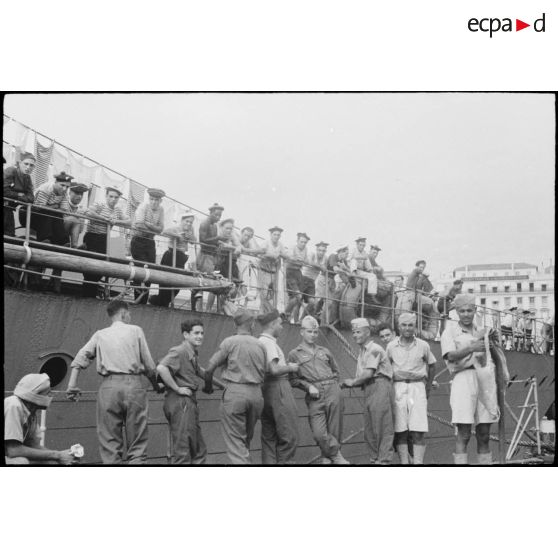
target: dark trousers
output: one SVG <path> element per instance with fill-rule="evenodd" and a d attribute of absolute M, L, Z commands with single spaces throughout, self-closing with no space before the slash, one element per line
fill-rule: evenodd
<path fill-rule="evenodd" d="M 137 236 L 132 237 L 130 247 L 132 256 L 134 260 L 138 260 L 150 263 L 155 263 L 156 257 L 156 251 L 155 242 L 152 238 L 148 238 Z M 134 295 L 136 299 L 142 294 L 148 292 L 148 289 L 142 289 L 138 288 L 134 290 Z M 138 303 L 146 304 L 148 300 L 147 293 Z M 142 283 L 133 280 L 132 284 L 138 286 Z M 144 282 L 145 286 L 149 288 L 150 282 Z"/>
<path fill-rule="evenodd" d="M 338 383 L 322 385 L 316 382 L 315 386 L 320 390 L 320 395 L 318 399 L 311 399 L 308 394 L 305 398 L 309 413 L 308 417 L 310 426 L 313 436 L 321 451 L 322 457 L 332 458 L 339 452 L 341 443 L 343 414 L 343 397 Z"/>
<path fill-rule="evenodd" d="M 261 386 L 257 384 L 240 384 L 229 382 L 226 387 L 223 396 L 221 410 L 221 418 L 222 432 L 227 450 L 227 457 L 232 464 L 250 464 L 250 444 L 253 437 L 255 427 L 263 409 L 263 400 Z"/>
<path fill-rule="evenodd" d="M 15 236 L 15 227 L 14 210 L 10 207 L 4 206 L 3 211 L 3 229 L 4 235 Z"/>
<path fill-rule="evenodd" d="M 158 294 L 150 297 L 149 302 L 154 305 L 168 307 L 172 300 L 176 297 L 180 290 L 160 289 L 159 290 Z M 176 249 L 176 262 L 174 268 L 183 269 L 189 257 L 185 252 Z M 159 264 L 172 267 L 173 255 L 173 249 L 168 249 L 163 255 Z"/>
<path fill-rule="evenodd" d="M 148 428 L 148 401 L 147 392 L 140 375 L 122 374 L 104 377 L 99 390 L 97 404 L 97 431 L 99 442 L 99 450 L 103 464 L 120 464 L 124 462 L 124 450 L 128 464 L 144 464 L 147 458 Z M 125 432 L 126 448 L 124 442 L 123 430 Z"/>
<path fill-rule="evenodd" d="M 394 433 L 393 411 L 394 403 L 394 389 L 391 380 L 380 376 L 372 383 L 365 387 L 364 434 L 365 440 L 369 447 L 371 462 L 385 465 L 391 463 L 394 453 L 393 449 Z"/>
<path fill-rule="evenodd" d="M 41 241 L 49 240 L 52 244 L 59 245 L 64 245 L 68 240 L 68 236 L 64 228 L 63 215 L 54 211 L 49 210 L 40 206 L 33 206 L 31 216 L 31 228 L 35 231 L 37 241 Z M 24 220 L 19 222 L 25 223 L 25 208 L 20 213 Z"/>
<path fill-rule="evenodd" d="M 164 413 L 169 425 L 173 449 L 171 458 L 172 464 L 202 464 L 206 462 L 207 451 L 199 423 L 199 411 L 195 395 L 191 397 L 180 395 L 173 391 L 167 391 L 163 407 Z"/>
<path fill-rule="evenodd" d="M 266 382 L 262 388 L 264 403 L 261 419 L 262 464 L 280 464 L 293 463 L 299 439 L 298 430 L 298 414 L 295 399 L 288 378 Z"/>
<path fill-rule="evenodd" d="M 88 251 L 103 253 L 106 253 L 107 245 L 107 234 L 87 232 L 84 236 L 83 240 Z M 95 298 L 97 294 L 98 285 L 95 284 L 103 277 L 102 275 L 90 274 L 84 273 L 84 279 L 85 281 L 82 286 L 82 296 L 87 297 Z M 108 278 L 106 278 L 106 279 L 108 283 Z"/>

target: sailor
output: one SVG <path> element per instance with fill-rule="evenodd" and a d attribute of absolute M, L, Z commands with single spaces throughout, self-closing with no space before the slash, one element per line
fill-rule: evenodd
<path fill-rule="evenodd" d="M 380 281 L 385 281 L 383 268 L 376 262 L 376 258 L 378 257 L 379 253 L 382 249 L 377 245 L 371 245 L 370 250 L 368 255 L 370 263 L 372 267 L 372 271 Z"/>
<path fill-rule="evenodd" d="M 155 263 L 156 259 L 156 249 L 154 235 L 162 233 L 164 226 L 164 209 L 161 204 L 162 198 L 166 195 L 163 190 L 155 188 L 147 188 L 148 201 L 141 204 L 136 211 L 134 222 L 134 231 L 131 239 L 130 250 L 133 259 L 140 262 Z M 145 305 L 148 301 L 148 295 L 149 289 L 134 288 L 134 295 L 137 303 Z M 132 281 L 133 285 L 139 286 L 140 282 Z M 150 282 L 146 281 L 144 286 L 149 287 Z"/>
<path fill-rule="evenodd" d="M 260 296 L 260 309 L 262 313 L 266 313 L 273 309 L 273 301 L 277 293 L 277 274 L 281 265 L 281 258 L 288 257 L 287 250 L 280 241 L 281 235 L 283 231 L 282 227 L 274 226 L 269 229 L 270 236 L 269 240 L 265 242 L 257 253 L 260 255 L 260 261 L 258 279 L 259 281 L 258 288 Z"/>
<path fill-rule="evenodd" d="M 352 273 L 363 277 L 366 279 L 367 289 L 367 294 L 376 294 L 377 290 L 377 277 L 373 272 L 373 268 L 365 249 L 366 243 L 366 237 L 360 237 L 355 240 L 355 247 L 349 257 L 349 265 Z"/>
<path fill-rule="evenodd" d="M 19 203 L 33 204 L 34 199 L 33 185 L 31 175 L 35 167 L 36 160 L 34 155 L 26 152 L 21 154 L 20 159 L 16 166 L 6 167 L 3 171 L 3 186 L 4 208 L 3 212 L 4 224 L 4 235 L 15 236 L 15 227 L 14 210 Z M 25 218 L 26 210 L 26 206 L 20 213 L 20 223 L 24 226 L 26 222 Z"/>
<path fill-rule="evenodd" d="M 37 241 L 46 242 L 57 245 L 64 245 L 66 242 L 63 215 L 54 210 L 60 210 L 63 201 L 66 197 L 67 189 L 70 187 L 73 177 L 63 172 L 54 176 L 55 182 L 47 182 L 41 185 L 36 189 L 35 194 L 34 207 L 32 212 L 31 227 L 35 230 Z"/>
<path fill-rule="evenodd" d="M 314 281 L 304 277 L 302 273 L 302 268 L 308 265 L 310 261 L 307 248 L 307 244 L 310 238 L 305 232 L 297 233 L 297 242 L 288 252 L 286 260 L 286 272 L 287 292 L 289 296 L 289 300 L 285 312 L 288 318 L 292 318 L 293 323 L 298 323 L 299 319 L 299 313 L 303 302 L 308 302 L 309 296 L 313 296 L 314 292 Z"/>
<path fill-rule="evenodd" d="M 451 422 L 457 426 L 456 450 L 454 456 L 454 464 L 468 464 L 467 446 L 471 437 L 472 426 L 476 424 L 475 433 L 477 442 L 478 462 L 483 465 L 492 465 L 492 458 L 490 448 L 490 425 L 498 421 L 498 417 L 488 411 L 480 399 L 479 384 L 475 365 L 482 365 L 486 358 L 485 345 L 474 322 L 475 310 L 475 296 L 471 294 L 459 294 L 453 300 L 460 322 L 448 322 L 441 338 L 441 353 L 452 376 L 450 403 L 452 414 Z M 495 379 L 491 391 L 496 392 Z"/>
<path fill-rule="evenodd" d="M 395 443 L 401 464 L 409 464 L 408 438 L 410 437 L 413 445 L 413 465 L 423 464 L 425 448 L 424 433 L 428 431 L 427 402 L 435 370 L 436 359 L 432 353 L 427 342 L 416 337 L 416 315 L 411 313 L 402 313 L 398 319 L 400 336 L 389 343 L 386 350 L 388 358 L 392 366 L 395 392 L 394 422 L 395 438 Z"/>
<path fill-rule="evenodd" d="M 239 276 L 243 283 L 243 291 L 246 295 L 248 300 L 256 300 L 258 292 L 257 261 L 255 257 L 259 252 L 259 247 L 254 238 L 255 230 L 248 226 L 241 229 L 240 244 L 240 255 L 238 259 Z"/>
<path fill-rule="evenodd" d="M 298 414 L 296 404 L 289 381 L 289 373 L 298 373 L 299 365 L 292 363 L 287 364 L 283 352 L 277 343 L 277 339 L 283 329 L 281 324 L 282 320 L 278 311 L 274 310 L 268 313 L 258 316 L 257 320 L 264 330 L 259 338 L 265 349 L 266 355 L 266 372 L 263 387 L 264 406 L 261 418 L 262 426 L 261 430 L 262 464 L 293 464 L 298 443 Z"/>
<path fill-rule="evenodd" d="M 107 239 L 109 227 L 114 226 L 129 226 L 131 221 L 125 213 L 123 209 L 118 205 L 122 192 L 114 187 L 110 186 L 105 189 L 105 202 L 97 202 L 89 206 L 84 214 L 88 217 L 91 217 L 85 234 L 83 240 L 85 250 L 103 254 L 107 254 Z M 82 296 L 96 298 L 98 286 L 96 283 L 102 278 L 102 275 L 84 273 L 84 282 L 82 288 Z M 108 284 L 108 276 L 106 280 Z"/>
<path fill-rule="evenodd" d="M 181 215 L 179 225 L 170 227 L 163 230 L 163 234 L 170 237 L 167 251 L 161 257 L 160 265 L 167 266 L 173 266 L 173 257 L 175 261 L 174 267 L 180 269 L 184 269 L 189 257 L 188 253 L 189 243 L 196 243 L 197 241 L 193 226 L 195 215 L 189 211 Z M 158 294 L 151 296 L 149 299 L 150 304 L 167 307 L 178 293 L 178 290 L 172 290 L 168 289 L 159 289 Z"/>
<path fill-rule="evenodd" d="M 356 318 L 351 321 L 352 333 L 354 339 L 360 348 L 358 358 L 355 378 L 343 380 L 342 387 L 350 388 L 362 386 L 365 396 L 364 423 L 364 436 L 370 451 L 370 463 L 380 465 L 389 465 L 393 458 L 394 427 L 393 422 L 393 400 L 392 369 L 384 349 L 373 341 L 371 337 L 371 330 L 368 320 L 364 318 Z"/>
<path fill-rule="evenodd" d="M 38 412 L 48 408 L 52 400 L 50 393 L 50 380 L 47 374 L 33 374 L 24 375 L 15 387 L 14 394 L 4 399 L 4 437 L 5 461 L 7 465 L 46 464 L 53 464 L 70 465 L 76 462 L 76 457 L 72 454 L 71 449 L 60 451 L 48 449 L 40 444 L 40 429 Z"/>
<path fill-rule="evenodd" d="M 309 414 L 308 419 L 313 436 L 321 451 L 321 464 L 346 464 L 350 463 L 340 453 L 342 432 L 343 412 L 343 398 L 339 383 L 339 369 L 330 351 L 326 348 L 315 344 L 319 334 L 319 325 L 315 318 L 307 315 L 301 322 L 301 332 L 302 342 L 288 354 L 288 362 L 299 365 L 299 372 L 290 374 L 291 385 L 302 390 L 306 393 L 305 399 Z"/>
<path fill-rule="evenodd" d="M 80 183 L 71 183 L 65 198 L 62 200 L 60 209 L 67 213 L 64 217 L 64 228 L 66 236 L 66 240 L 70 240 L 66 244 L 73 248 L 77 248 L 79 243 L 79 237 L 83 228 L 84 223 L 84 219 L 78 216 L 84 213 L 80 206 L 84 193 L 88 191 L 88 187 Z M 70 213 L 73 215 L 68 215 Z"/>
<path fill-rule="evenodd" d="M 329 291 L 333 297 L 328 302 L 328 313 L 329 323 L 334 323 L 339 317 L 339 301 L 343 287 L 347 283 L 350 272 L 350 268 L 347 260 L 349 247 L 343 246 L 334 253 L 329 256 L 327 262 L 327 269 L 329 273 Z"/>
<path fill-rule="evenodd" d="M 148 400 L 144 374 L 148 377 L 155 389 L 159 390 L 155 377 L 155 365 L 148 347 L 143 330 L 138 326 L 130 324 L 131 318 L 128 303 L 120 299 L 114 299 L 107 304 L 107 313 L 112 322 L 111 326 L 97 331 L 79 351 L 71 364 L 71 373 L 66 392 L 68 399 L 75 401 L 79 398 L 81 392 L 77 386 L 79 371 L 88 367 L 95 358 L 97 371 L 102 377 L 97 399 L 97 432 L 101 459 L 104 464 L 122 464 L 126 452 L 127 464 L 142 464 L 146 462 L 148 435 Z M 127 434 L 124 441 L 123 428 Z"/>
<path fill-rule="evenodd" d="M 315 299 L 315 314 L 318 316 L 322 308 L 325 298 L 331 296 L 325 276 L 328 261 L 327 250 L 329 244 L 325 242 L 321 241 L 315 244 L 316 252 L 310 255 L 310 265 L 303 268 L 302 272 L 304 277 L 314 281 Z"/>
<path fill-rule="evenodd" d="M 228 459 L 233 464 L 250 464 L 250 446 L 256 424 L 261 415 L 263 407 L 262 385 L 266 367 L 266 354 L 263 346 L 252 334 L 254 323 L 254 316 L 245 310 L 240 310 L 233 317 L 237 331 L 236 335 L 225 338 L 221 343 L 217 351 L 211 358 L 205 373 L 204 393 L 213 393 L 212 382 L 214 371 L 222 365 L 225 369 L 220 377 L 226 384 L 221 407 L 221 423 Z"/>
<path fill-rule="evenodd" d="M 199 232 L 200 249 L 197 264 L 197 268 L 199 272 L 210 274 L 216 269 L 216 255 L 218 243 L 220 239 L 217 224 L 220 221 L 225 207 L 215 202 L 209 209 L 208 207 L 209 215 L 205 220 L 200 223 Z"/>
<path fill-rule="evenodd" d="M 157 372 L 167 388 L 163 407 L 165 416 L 169 424 L 172 443 L 172 464 L 203 464 L 206 460 L 207 452 L 199 422 L 199 411 L 196 396 L 198 380 L 202 375 L 198 360 L 198 351 L 203 342 L 204 334 L 204 326 L 202 321 L 198 319 L 192 319 L 181 322 L 181 330 L 183 340 L 181 344 L 171 348 L 167 354 L 159 363 L 157 367 Z"/>

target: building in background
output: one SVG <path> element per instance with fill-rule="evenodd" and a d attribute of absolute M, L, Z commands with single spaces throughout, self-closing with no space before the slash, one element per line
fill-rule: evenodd
<path fill-rule="evenodd" d="M 495 264 L 483 264 L 467 265 L 454 269 L 450 277 L 446 277 L 445 282 L 449 283 L 458 278 L 464 282 L 462 292 L 474 294 L 476 298 L 476 304 L 494 310 L 504 311 L 514 307 L 525 310 L 535 310 L 537 318 L 545 320 L 554 313 L 554 265 L 544 266 L 538 266 L 526 263 L 499 263 Z"/>

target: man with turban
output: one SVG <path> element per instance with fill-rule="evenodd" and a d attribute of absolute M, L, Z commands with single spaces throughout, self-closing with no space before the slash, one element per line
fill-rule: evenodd
<path fill-rule="evenodd" d="M 481 401 L 476 366 L 485 366 L 486 356 L 484 342 L 474 322 L 475 310 L 475 296 L 470 294 L 458 294 L 453 301 L 460 321 L 448 323 L 441 337 L 441 353 L 453 378 L 451 383 L 450 404 L 452 412 L 452 421 L 457 428 L 456 451 L 454 455 L 454 464 L 468 464 L 467 447 L 471 437 L 472 425 L 476 424 L 475 431 L 477 443 L 478 463 L 484 465 L 492 465 L 492 459 L 489 442 L 491 424 L 498 421 L 498 418 L 491 414 Z M 495 378 L 493 390 L 496 390 Z"/>
<path fill-rule="evenodd" d="M 422 465 L 425 451 L 424 433 L 428 431 L 427 402 L 435 367 L 436 359 L 432 353 L 430 347 L 426 341 L 416 338 L 416 315 L 411 313 L 402 313 L 398 319 L 400 336 L 390 342 L 386 350 L 388 358 L 392 366 L 394 377 L 395 404 L 394 409 L 394 424 L 396 448 L 401 464 L 409 464 L 408 438 L 410 434 L 413 446 L 413 465 Z"/>
<path fill-rule="evenodd" d="M 5 460 L 7 465 L 42 464 L 54 464 L 69 465 L 77 461 L 70 449 L 61 451 L 51 450 L 41 446 L 38 411 L 47 409 L 53 399 L 50 395 L 50 380 L 47 374 L 27 374 L 19 381 L 14 390 L 14 394 L 4 399 L 4 436 Z"/>

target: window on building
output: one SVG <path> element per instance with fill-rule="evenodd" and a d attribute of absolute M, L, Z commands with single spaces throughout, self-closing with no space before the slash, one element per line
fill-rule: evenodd
<path fill-rule="evenodd" d="M 517 292 L 521 292 L 522 290 L 522 284 L 517 282 L 516 287 Z"/>
<path fill-rule="evenodd" d="M 493 300 L 492 303 L 493 306 L 497 306 L 499 305 L 499 301 L 497 300 Z"/>
<path fill-rule="evenodd" d="M 487 292 L 486 290 L 486 286 L 485 284 L 481 284 L 480 287 L 480 291 L 481 293 L 485 293 Z"/>
<path fill-rule="evenodd" d="M 481 306 L 485 306 L 486 304 L 486 298 L 481 298 L 480 301 Z"/>
<path fill-rule="evenodd" d="M 504 285 L 504 292 L 506 292 L 506 293 L 510 292 L 510 286 L 506 285 L 505 287 Z"/>
<path fill-rule="evenodd" d="M 511 298 L 509 297 L 505 297 L 504 300 L 504 304 L 506 308 L 509 308 L 511 305 Z"/>
<path fill-rule="evenodd" d="M 548 291 L 547 290 L 547 286 L 546 284 L 542 284 L 541 286 L 541 290 L 544 292 Z"/>
<path fill-rule="evenodd" d="M 521 297 L 517 297 L 517 304 L 518 306 L 522 304 L 523 302 L 523 298 Z"/>
<path fill-rule="evenodd" d="M 492 292 L 495 293 L 499 292 L 498 291 L 498 287 L 497 286 L 493 286 L 492 288 Z"/>
<path fill-rule="evenodd" d="M 534 307 L 535 303 L 535 297 L 529 297 L 529 305 L 530 307 Z"/>
<path fill-rule="evenodd" d="M 529 283 L 529 290 L 530 292 L 534 292 L 534 283 Z"/>
<path fill-rule="evenodd" d="M 473 294 L 474 293 L 474 289 L 473 288 L 469 288 L 468 291 L 469 294 Z"/>
<path fill-rule="evenodd" d="M 548 297 L 546 296 L 542 296 L 542 305 L 546 307 L 548 304 Z"/>

